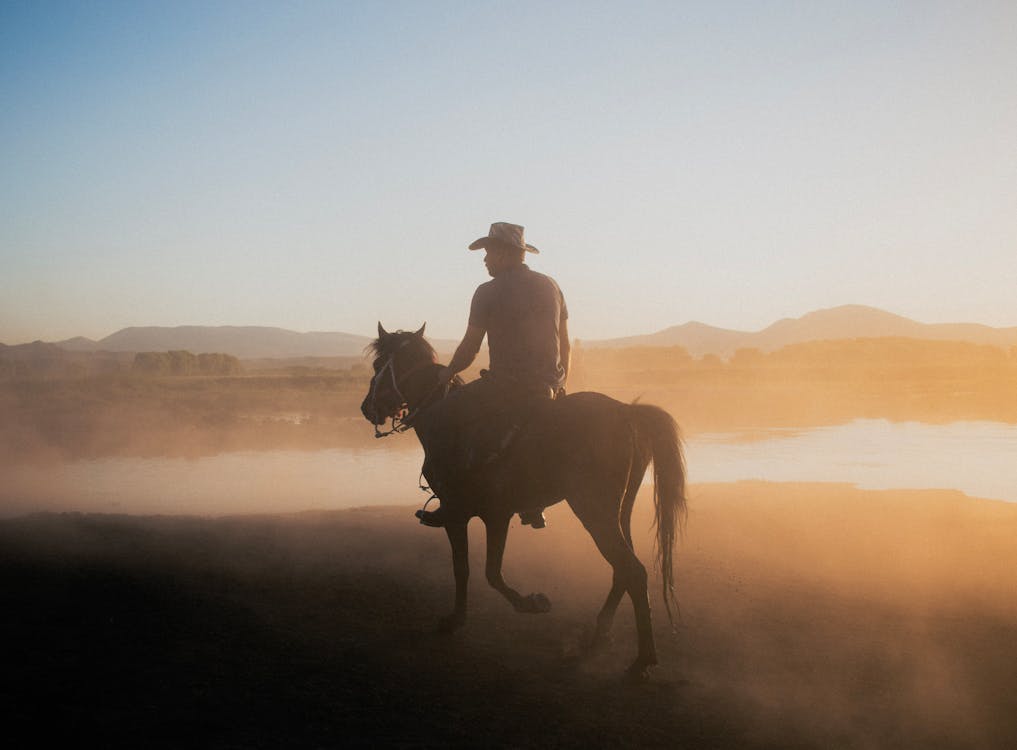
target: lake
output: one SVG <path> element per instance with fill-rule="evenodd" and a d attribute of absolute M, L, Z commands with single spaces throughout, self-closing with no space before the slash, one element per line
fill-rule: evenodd
<path fill-rule="evenodd" d="M 761 435 L 715 434 L 698 436 L 686 446 L 691 481 L 723 482 L 741 479 L 800 482 L 848 482 L 864 489 L 957 489 L 971 496 L 1017 502 L 1017 425 L 983 421 L 933 425 L 915 422 L 894 423 L 883 420 L 858 420 L 848 424 L 804 430 L 769 430 Z"/>
<path fill-rule="evenodd" d="M 11 516 L 37 511 L 70 511 L 145 514 L 191 514 L 210 515 L 348 508 L 367 505 L 416 505 L 428 496 L 416 488 L 422 457 L 414 437 L 406 436 L 398 451 L 384 446 L 362 450 L 239 452 L 200 458 L 111 458 L 77 461 L 54 465 L 20 465 L 6 468 L 0 482 L 0 515 Z M 727 433 L 698 435 L 686 443 L 690 482 L 726 482 L 749 479 L 789 482 L 848 482 L 865 489 L 930 488 L 956 489 L 972 496 L 1017 502 L 1017 426 L 992 422 L 960 422 L 941 425 L 859 420 L 844 425 L 798 430 L 775 429 L 753 434 Z"/>

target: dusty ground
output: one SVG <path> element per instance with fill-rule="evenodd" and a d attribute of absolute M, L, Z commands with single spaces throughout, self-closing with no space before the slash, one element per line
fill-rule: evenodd
<path fill-rule="evenodd" d="M 6 732 L 29 731 L 33 747 L 57 740 L 130 747 L 626 747 L 1008 748 L 1017 746 L 1017 550 L 1017 507 L 940 492 L 861 492 L 842 485 L 740 484 L 693 487 L 690 521 L 678 567 L 683 620 L 672 635 L 661 606 L 654 607 L 661 665 L 647 684 L 626 684 L 620 674 L 634 653 L 631 608 L 623 601 L 611 650 L 585 659 L 580 647 L 609 584 L 609 570 L 565 506 L 550 510 L 548 529 L 513 528 L 505 567 L 510 583 L 549 594 L 555 607 L 548 615 L 517 615 L 484 584 L 482 529 L 475 521 L 471 621 L 454 637 L 435 634 L 436 618 L 451 606 L 452 584 L 445 534 L 416 525 L 410 508 L 370 509 L 298 516 L 191 519 L 50 515 L 0 522 L 0 584 L 3 590 L 5 663 L 0 699 Z M 648 496 L 637 503 L 637 546 L 644 561 L 650 561 Z"/>

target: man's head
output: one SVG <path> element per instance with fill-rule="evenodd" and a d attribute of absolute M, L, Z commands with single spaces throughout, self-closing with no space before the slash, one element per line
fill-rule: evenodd
<path fill-rule="evenodd" d="M 524 239 L 524 227 L 506 222 L 496 222 L 491 225 L 488 235 L 480 238 L 469 245 L 469 250 L 476 250 L 482 248 L 486 250 L 484 261 L 489 273 L 493 277 L 507 270 L 517 267 L 523 263 L 526 252 L 540 253 L 535 247 L 526 243 Z"/>
<path fill-rule="evenodd" d="M 490 276 L 494 277 L 503 272 L 523 265 L 526 250 L 495 242 L 489 242 L 485 249 L 484 263 Z"/>

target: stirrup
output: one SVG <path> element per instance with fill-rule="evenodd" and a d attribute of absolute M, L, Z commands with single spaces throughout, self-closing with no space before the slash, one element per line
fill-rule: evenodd
<path fill-rule="evenodd" d="M 429 511 L 422 509 L 416 510 L 415 515 L 419 520 L 421 524 L 429 527 L 440 528 L 445 527 L 444 514 L 441 508 L 434 511 Z"/>

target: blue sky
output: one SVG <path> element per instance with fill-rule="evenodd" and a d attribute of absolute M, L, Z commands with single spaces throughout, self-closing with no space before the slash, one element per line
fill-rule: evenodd
<path fill-rule="evenodd" d="M 8 343 L 83 335 L 98 338 L 128 325 L 265 325 L 369 334 L 380 317 L 389 328 L 427 326 L 438 337 L 460 336 L 473 288 L 486 279 L 480 257 L 464 248 L 498 219 L 522 223 L 542 253 L 530 265 L 556 277 L 566 293 L 574 336 L 596 338 L 648 332 L 691 320 L 747 330 L 838 303 L 870 304 L 928 322 L 967 321 L 1017 326 L 1017 6 L 1012 3 L 490 3 L 2 3 L 0 17 L 0 341 Z"/>

